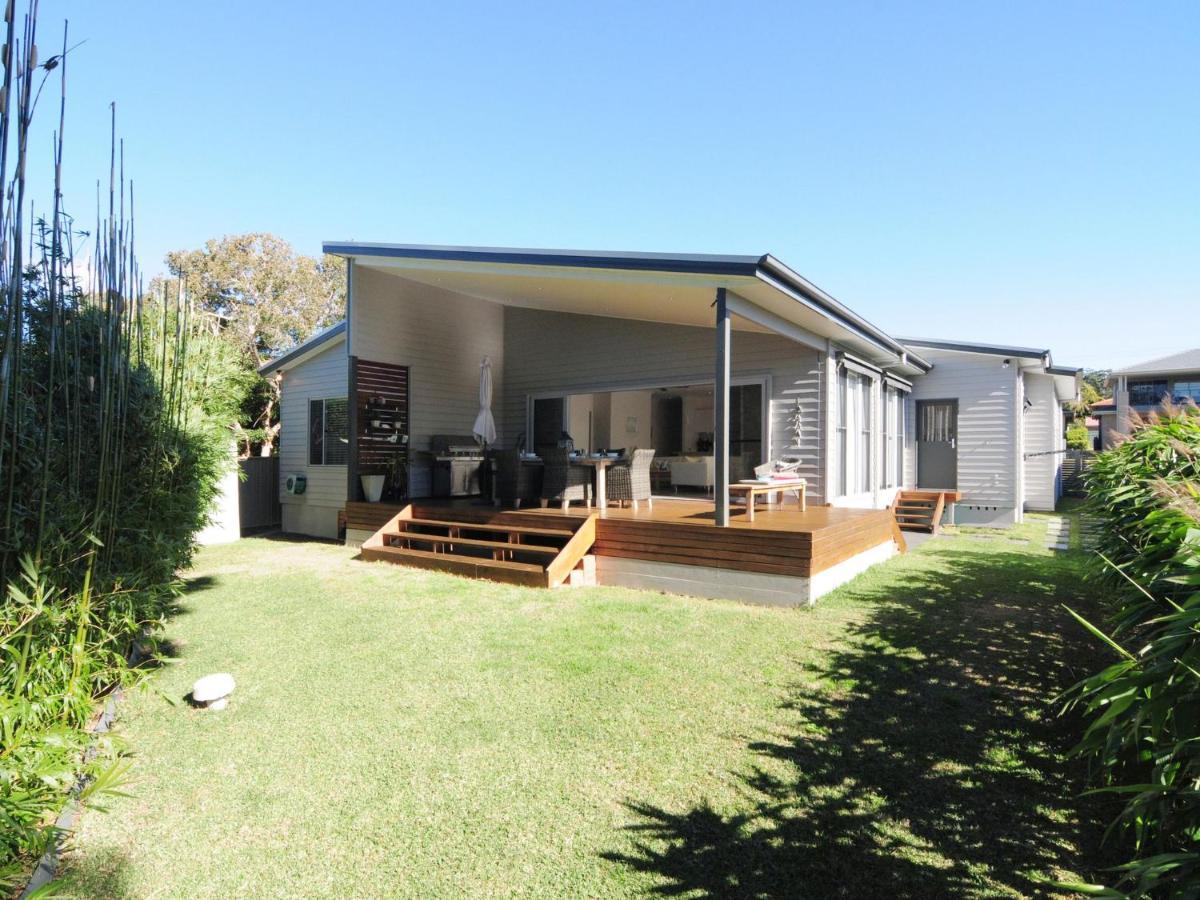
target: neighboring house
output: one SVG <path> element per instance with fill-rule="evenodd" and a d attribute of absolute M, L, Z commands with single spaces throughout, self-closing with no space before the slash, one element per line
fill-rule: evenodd
<path fill-rule="evenodd" d="M 1088 422 L 1096 421 L 1096 434 L 1093 446 L 1097 451 L 1111 448 L 1115 444 L 1117 407 L 1115 398 L 1107 398 L 1099 401 L 1091 406 L 1091 417 Z M 1089 424 L 1089 434 L 1092 429 Z"/>
<path fill-rule="evenodd" d="M 305 494 L 283 494 L 283 529 L 332 538 L 346 502 L 361 499 L 351 451 L 350 358 L 407 368 L 410 495 L 429 496 L 434 486 L 426 454 L 433 435 L 470 433 L 476 413 L 480 359 L 491 359 L 499 447 L 538 446 L 542 434 L 571 429 L 578 446 L 653 446 L 654 394 L 677 396 L 684 424 L 668 453 L 689 460 L 713 454 L 712 391 L 726 388 L 732 410 L 727 478 L 737 479 L 763 460 L 799 458 L 812 503 L 877 509 L 889 507 L 901 486 L 959 491 L 955 521 L 1002 526 L 1021 521 L 1024 511 L 1052 509 L 1059 494 L 1063 439 L 1062 402 L 1077 395 L 1078 370 L 1054 366 L 1048 350 L 923 339 L 895 339 L 866 321 L 771 257 L 684 256 L 332 243 L 323 249 L 349 260 L 348 319 L 263 368 L 283 372 L 281 476 L 307 475 Z M 714 297 L 722 292 L 733 351 L 714 375 Z M 719 457 L 713 482 L 723 481 Z"/>
<path fill-rule="evenodd" d="M 1188 403 L 1200 403 L 1200 348 L 1196 348 L 1113 371 L 1110 382 L 1114 389 L 1115 413 L 1115 426 L 1103 445 L 1106 449 L 1129 432 L 1132 414 L 1145 415 L 1160 407 L 1165 402 L 1181 405 Z"/>
<path fill-rule="evenodd" d="M 1101 419 L 1093 415 L 1089 415 L 1084 419 L 1084 423 L 1088 436 L 1088 445 L 1091 450 L 1096 450 L 1100 449 L 1100 441 Z"/>

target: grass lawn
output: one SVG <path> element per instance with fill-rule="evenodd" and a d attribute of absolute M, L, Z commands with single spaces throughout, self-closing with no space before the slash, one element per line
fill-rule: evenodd
<path fill-rule="evenodd" d="M 1093 608 L 1081 579 L 1082 553 L 1053 555 L 1040 544 L 1045 524 L 1036 518 L 1010 533 L 958 532 L 867 573 L 810 609 L 783 610 L 609 588 L 537 591 L 358 561 L 350 549 L 324 544 L 254 539 L 200 553 L 181 612 L 168 629 L 179 658 L 123 704 L 119 727 L 136 754 L 131 797 L 83 815 L 62 883 L 71 896 L 524 895 L 545 896 L 1014 896 L 1046 893 L 1039 877 L 1095 876 L 1099 809 L 1080 805 L 1081 771 L 1064 760 L 1079 724 L 1056 717 L 1055 693 L 1107 661 L 1058 604 Z M 228 711 L 207 714 L 163 699 L 184 697 L 196 676 L 230 670 L 239 686 Z"/>

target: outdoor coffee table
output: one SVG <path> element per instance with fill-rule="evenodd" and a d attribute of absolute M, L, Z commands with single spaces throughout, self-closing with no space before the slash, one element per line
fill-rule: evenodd
<path fill-rule="evenodd" d="M 735 483 L 729 486 L 729 493 L 731 498 L 738 497 L 744 498 L 747 517 L 748 521 L 753 522 L 755 513 L 755 501 L 757 497 L 777 493 L 795 492 L 798 498 L 801 511 L 806 511 L 806 482 L 803 478 L 785 481 L 763 482 L 759 481 Z"/>

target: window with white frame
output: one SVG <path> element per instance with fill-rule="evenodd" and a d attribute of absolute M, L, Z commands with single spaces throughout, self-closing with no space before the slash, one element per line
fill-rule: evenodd
<path fill-rule="evenodd" d="M 872 381 L 865 376 L 858 375 L 856 397 L 857 429 L 859 441 L 857 456 L 857 493 L 866 493 L 872 491 L 872 470 L 874 462 L 873 429 L 871 397 Z"/>
<path fill-rule="evenodd" d="M 348 402 L 346 398 L 310 399 L 309 424 L 309 465 L 346 465 L 348 461 Z"/>
<path fill-rule="evenodd" d="M 849 445 L 848 438 L 849 416 L 849 373 L 843 368 L 839 368 L 835 393 L 836 417 L 834 459 L 837 470 L 835 480 L 838 495 L 844 496 L 849 493 L 849 469 L 847 455 Z"/>
<path fill-rule="evenodd" d="M 875 427 L 872 416 L 872 397 L 874 381 L 868 376 L 841 366 L 838 372 L 835 400 L 836 407 L 834 461 L 836 469 L 834 482 L 840 496 L 849 496 L 869 493 L 873 488 L 875 481 L 874 471 L 878 452 L 875 445 Z"/>
<path fill-rule="evenodd" d="M 883 488 L 893 488 L 897 486 L 898 473 L 899 469 L 896 449 L 898 433 L 899 409 L 899 390 L 889 385 L 885 387 L 884 400 L 883 430 L 884 438 L 884 471 Z"/>
<path fill-rule="evenodd" d="M 883 486 L 887 488 L 901 487 L 904 477 L 905 411 L 906 393 L 898 387 L 889 384 L 884 387 L 883 401 L 884 405 L 882 418 L 884 435 L 883 448 L 884 457 Z"/>

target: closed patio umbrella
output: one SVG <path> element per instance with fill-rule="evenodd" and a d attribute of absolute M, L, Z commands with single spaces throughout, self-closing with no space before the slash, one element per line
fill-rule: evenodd
<path fill-rule="evenodd" d="M 487 445 L 493 445 L 496 439 L 496 431 L 494 419 L 491 409 L 493 390 L 492 374 L 490 358 L 485 356 L 481 363 L 479 394 L 480 410 L 474 423 L 473 430 L 474 435 Z"/>

